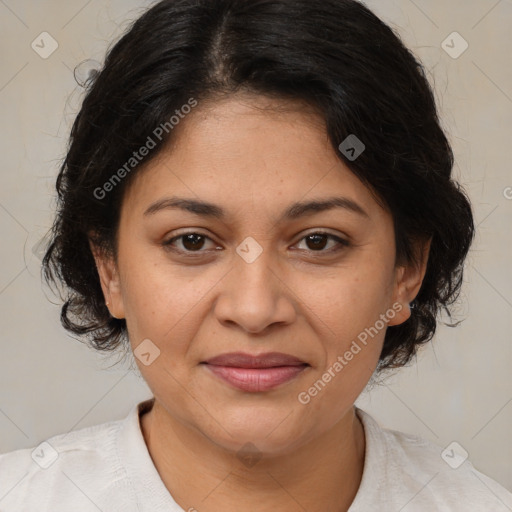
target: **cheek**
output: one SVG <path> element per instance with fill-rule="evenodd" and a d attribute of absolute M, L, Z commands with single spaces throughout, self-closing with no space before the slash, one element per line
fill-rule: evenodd
<path fill-rule="evenodd" d="M 301 391 L 302 400 L 310 400 L 308 407 L 323 415 L 326 422 L 335 422 L 357 398 L 366 386 L 378 363 L 385 335 L 387 324 L 380 318 L 388 312 L 391 287 L 392 266 L 383 258 L 379 261 L 360 258 L 358 265 L 338 269 L 327 279 L 319 280 L 316 287 L 311 280 L 301 280 L 303 288 L 301 294 L 305 298 L 304 311 L 310 311 L 308 322 L 315 327 L 318 346 L 323 355 L 317 360 L 318 365 L 306 386 Z"/>
<path fill-rule="evenodd" d="M 305 306 L 304 310 L 310 316 L 311 320 L 325 335 L 325 340 L 331 340 L 325 347 L 328 352 L 335 350 L 341 350 L 367 328 L 371 327 L 390 306 L 389 301 L 392 293 L 391 280 L 393 273 L 391 267 L 382 260 L 378 262 L 369 260 L 365 263 L 362 258 L 359 264 L 338 268 L 327 277 L 323 276 L 303 275 L 296 283 L 297 294 Z"/>
<path fill-rule="evenodd" d="M 314 326 L 318 343 L 318 352 L 323 354 L 317 361 L 318 365 L 307 384 L 299 390 L 298 401 L 310 409 L 309 413 L 322 416 L 324 424 L 333 424 L 342 417 L 364 389 L 376 368 L 382 348 L 387 324 L 381 320 L 381 314 L 385 315 L 389 308 L 388 302 L 387 275 L 382 268 L 374 268 L 372 272 L 353 269 L 338 272 L 336 278 L 327 281 L 327 285 L 321 288 L 308 287 L 309 293 L 302 296 L 307 297 L 304 310 L 310 311 L 308 323 Z"/>
<path fill-rule="evenodd" d="M 176 368 L 185 364 L 185 356 L 204 318 L 212 307 L 212 294 L 219 285 L 219 281 L 226 272 L 215 267 L 185 266 L 163 261 L 161 257 L 155 262 L 155 250 L 153 249 L 144 255 L 132 252 L 129 259 L 124 261 L 124 278 L 122 284 L 122 291 L 127 327 L 133 349 L 144 339 L 151 339 L 161 349 L 161 357 L 167 367 Z"/>

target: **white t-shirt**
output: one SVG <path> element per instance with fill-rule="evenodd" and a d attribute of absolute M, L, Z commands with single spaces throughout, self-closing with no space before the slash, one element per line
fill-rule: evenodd
<path fill-rule="evenodd" d="M 183 512 L 164 485 L 150 457 L 140 426 L 139 415 L 152 406 L 152 399 L 135 404 L 125 419 L 113 421 L 54 436 L 34 449 L 22 449 L 0 455 L 0 512 Z M 477 471 L 468 460 L 454 470 L 441 456 L 442 449 L 420 438 L 381 428 L 369 414 L 357 408 L 356 411 L 363 424 L 366 438 L 366 450 L 363 475 L 360 487 L 349 512 L 443 512 L 447 511 L 508 512 L 512 511 L 512 494 L 493 480 Z M 453 467 L 460 462 L 455 451 L 444 455 Z"/>

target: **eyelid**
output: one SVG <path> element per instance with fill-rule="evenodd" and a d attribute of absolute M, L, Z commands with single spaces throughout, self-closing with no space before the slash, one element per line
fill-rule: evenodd
<path fill-rule="evenodd" d="M 352 244 L 346 236 L 346 238 L 337 234 L 334 234 L 321 228 L 317 228 L 302 234 L 293 245 L 296 245 L 301 242 L 307 237 L 311 235 L 323 235 L 336 241 L 339 246 L 325 250 L 321 250 L 317 251 L 305 249 L 301 250 L 317 256 L 321 256 L 337 252 L 343 248 L 351 246 Z M 162 242 L 162 244 L 166 249 L 173 250 L 178 253 L 193 257 L 211 253 L 211 250 L 185 251 L 173 247 L 172 244 L 181 238 L 191 234 L 199 235 L 212 242 L 217 243 L 210 236 L 204 233 L 199 229 L 191 229 L 184 232 L 179 232 L 169 239 Z"/>
<path fill-rule="evenodd" d="M 193 229 L 186 231 L 182 232 L 178 232 L 170 238 L 163 241 L 160 243 L 166 248 L 173 248 L 171 244 L 176 241 L 185 236 L 193 234 L 195 235 L 199 235 L 212 242 L 216 243 L 214 239 L 210 236 L 204 233 L 199 229 Z M 178 249 L 177 252 L 189 254 L 197 254 L 206 253 L 210 251 L 199 250 L 201 251 L 182 251 Z"/>
<path fill-rule="evenodd" d="M 340 236 L 340 235 L 329 232 L 322 229 L 316 229 L 301 235 L 301 236 L 294 245 L 296 245 L 301 242 L 307 237 L 313 235 L 322 235 L 332 239 L 337 242 L 338 246 L 330 249 L 317 251 L 305 249 L 305 251 L 315 256 L 321 256 L 330 254 L 335 253 L 343 248 L 351 246 L 352 244 L 347 237 Z"/>
<path fill-rule="evenodd" d="M 297 240 L 299 241 L 308 236 L 317 234 L 320 235 L 324 235 L 329 236 L 347 243 L 349 243 L 349 237 L 346 235 L 339 233 L 333 233 L 322 228 L 315 228 L 317 229 L 312 229 L 306 232 L 301 234 L 299 239 Z"/>

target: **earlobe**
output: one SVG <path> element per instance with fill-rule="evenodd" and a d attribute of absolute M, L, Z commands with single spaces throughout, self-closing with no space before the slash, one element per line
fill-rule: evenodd
<path fill-rule="evenodd" d="M 388 326 L 392 326 L 399 325 L 403 323 L 409 319 L 411 315 L 411 308 L 410 304 L 406 301 L 405 302 L 395 301 L 392 306 L 392 308 L 395 312 L 394 316 L 388 321 Z"/>
<path fill-rule="evenodd" d="M 107 253 L 89 240 L 89 244 L 95 261 L 105 302 L 112 316 L 119 319 L 124 317 L 124 310 L 121 291 L 119 273 L 115 262 L 113 256 Z"/>
<path fill-rule="evenodd" d="M 416 243 L 414 248 L 417 256 L 416 261 L 407 263 L 396 268 L 396 278 L 393 296 L 393 304 L 400 304 L 401 308 L 393 320 L 389 322 L 389 325 L 399 325 L 411 317 L 411 305 L 419 292 L 425 276 L 431 243 L 431 239 Z"/>

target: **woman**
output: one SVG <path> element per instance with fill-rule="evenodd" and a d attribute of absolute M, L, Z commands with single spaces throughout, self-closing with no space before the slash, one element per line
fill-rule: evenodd
<path fill-rule="evenodd" d="M 47 281 L 66 286 L 61 320 L 66 329 L 87 339 L 96 350 L 130 350 L 155 397 L 135 405 L 126 419 L 54 436 L 34 450 L 20 450 L 0 456 L 0 506 L 7 511 L 225 511 L 424 511 L 511 510 L 512 495 L 465 460 L 450 466 L 441 458 L 441 448 L 415 437 L 383 429 L 353 403 L 374 374 L 407 364 L 420 345 L 432 340 L 438 312 L 456 300 L 474 228 L 471 207 L 463 191 L 451 178 L 453 154 L 439 123 L 433 95 L 420 64 L 388 27 L 359 2 L 349 0 L 164 0 L 147 11 L 109 52 L 103 69 L 94 77 L 72 129 L 69 149 L 57 180 L 59 207 L 44 265 Z"/>

